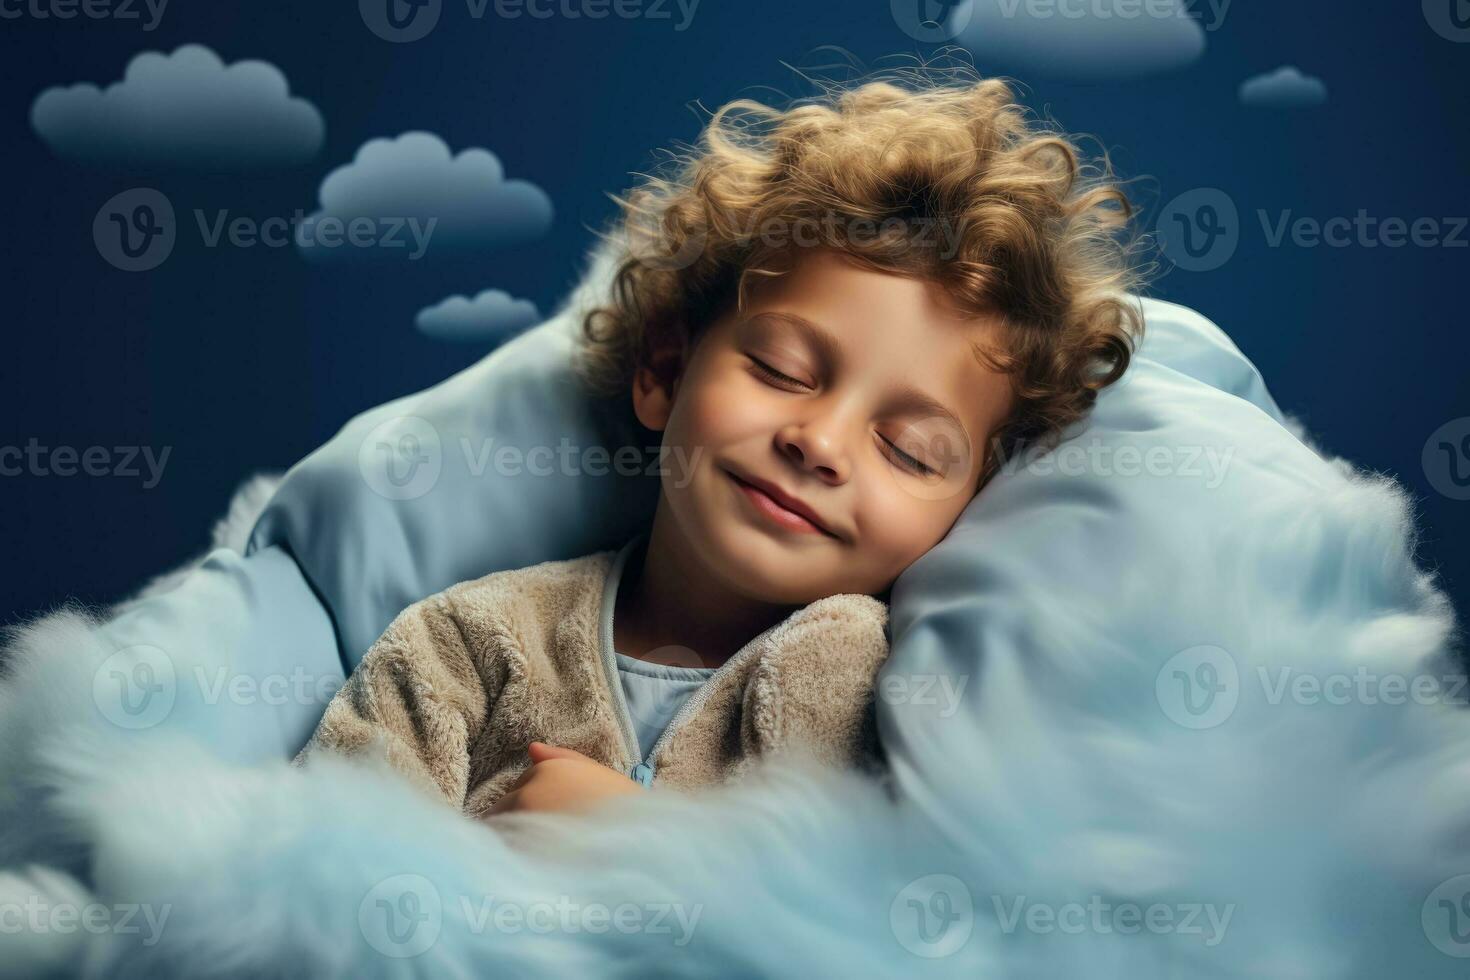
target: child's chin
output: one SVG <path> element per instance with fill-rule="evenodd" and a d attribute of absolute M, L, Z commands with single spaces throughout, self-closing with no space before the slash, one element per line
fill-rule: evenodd
<path fill-rule="evenodd" d="M 768 531 L 745 522 L 723 528 L 712 536 L 714 542 L 707 552 L 710 562 L 729 583 L 741 592 L 775 604 L 805 604 L 801 597 L 812 590 L 815 578 L 822 568 L 829 568 L 830 555 L 824 559 L 821 552 L 837 543 L 826 536 L 808 543 L 799 540 L 796 535 L 785 535 L 778 531 Z"/>

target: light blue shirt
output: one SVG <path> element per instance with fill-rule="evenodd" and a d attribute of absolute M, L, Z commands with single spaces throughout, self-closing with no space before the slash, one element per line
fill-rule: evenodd
<path fill-rule="evenodd" d="M 682 705 L 717 669 L 712 667 L 675 666 L 649 662 L 614 651 L 621 685 L 637 738 L 641 755 L 646 759 L 654 744 Z M 629 557 L 622 563 L 616 563 L 611 574 L 616 576 L 611 587 L 614 601 L 605 603 L 602 612 L 607 619 L 605 635 L 612 636 L 611 624 L 618 587 L 621 583 L 621 566 L 638 559 L 647 536 L 646 531 L 624 545 Z"/>
<path fill-rule="evenodd" d="M 644 759 L 683 703 L 713 674 L 715 669 L 664 665 L 641 660 L 617 652 L 616 656 L 619 676 L 642 755 Z"/>

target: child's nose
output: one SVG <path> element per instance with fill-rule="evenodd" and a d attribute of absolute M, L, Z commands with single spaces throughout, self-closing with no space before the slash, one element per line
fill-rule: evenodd
<path fill-rule="evenodd" d="M 840 483 L 848 480 L 850 466 L 843 438 L 827 420 L 815 420 L 804 424 L 786 426 L 778 435 L 778 442 L 782 451 L 799 467 L 816 471 L 820 477 L 830 483 Z"/>

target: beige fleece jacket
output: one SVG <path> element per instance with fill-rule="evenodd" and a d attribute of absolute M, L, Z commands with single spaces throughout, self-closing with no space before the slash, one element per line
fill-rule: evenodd
<path fill-rule="evenodd" d="M 687 700 L 645 760 L 641 760 L 612 653 L 611 616 L 618 572 L 626 562 L 631 544 L 621 549 L 494 573 L 450 587 L 410 606 L 396 617 L 329 704 L 319 726 L 295 761 L 303 765 L 316 750 L 383 753 L 391 765 L 473 817 L 483 816 L 528 767 L 527 744 L 534 740 L 573 748 L 650 786 L 690 789 L 738 778 L 753 761 L 798 745 L 826 763 L 878 771 L 883 763 L 873 707 L 876 674 L 888 653 L 886 604 L 870 595 L 840 594 L 812 602 L 748 642 Z"/>

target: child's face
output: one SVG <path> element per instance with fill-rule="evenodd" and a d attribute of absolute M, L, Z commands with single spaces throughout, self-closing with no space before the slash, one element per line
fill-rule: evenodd
<path fill-rule="evenodd" d="M 635 409 L 644 425 L 664 432 L 665 469 L 660 519 L 672 518 L 691 556 L 737 593 L 778 604 L 805 604 L 836 593 L 878 594 L 946 534 L 976 491 L 990 436 L 1012 406 L 1009 379 L 977 362 L 969 345 L 998 339 L 996 319 L 965 317 L 946 302 L 941 289 L 918 279 L 866 270 L 828 249 L 807 249 L 784 277 L 756 280 L 744 312 L 730 311 L 708 327 L 674 386 L 673 399 L 644 371 L 634 389 Z M 809 507 L 825 530 L 768 516 L 769 502 L 742 486 L 735 476 L 772 485 Z M 827 347 L 791 317 L 802 318 L 831 339 Z M 762 369 L 762 364 L 795 380 L 785 380 Z M 929 468 L 920 470 L 903 453 Z"/>

